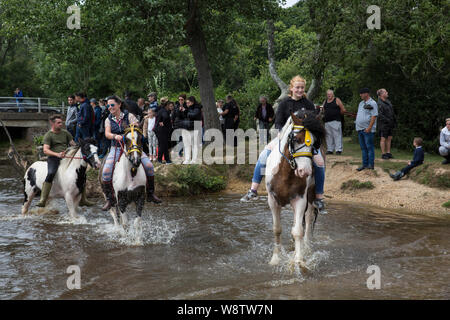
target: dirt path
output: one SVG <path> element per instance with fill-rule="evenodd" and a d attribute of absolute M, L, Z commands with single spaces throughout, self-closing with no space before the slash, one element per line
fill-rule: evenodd
<path fill-rule="evenodd" d="M 382 168 L 375 166 L 375 170 L 364 170 L 360 172 L 356 171 L 357 165 L 353 163 L 358 160 L 351 157 L 335 156 L 331 156 L 327 158 L 327 165 L 325 185 L 325 196 L 328 202 L 339 201 L 362 203 L 389 209 L 403 209 L 406 211 L 418 213 L 450 213 L 450 208 L 445 208 L 441 205 L 450 200 L 450 190 L 442 190 L 426 186 L 413 181 L 409 178 L 405 177 L 399 181 L 394 182 Z M 362 189 L 351 191 L 347 190 L 345 191 L 341 190 L 342 183 L 354 179 L 364 182 L 369 181 L 374 185 L 375 189 Z M 245 194 L 250 187 L 250 183 L 235 179 L 229 182 L 226 191 L 228 193 L 236 193 Z M 266 195 L 267 193 L 264 180 L 258 192 L 260 195 Z"/>

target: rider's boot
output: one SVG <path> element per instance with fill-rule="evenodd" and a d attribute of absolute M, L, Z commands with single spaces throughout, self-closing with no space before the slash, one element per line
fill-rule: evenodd
<path fill-rule="evenodd" d="M 79 206 L 93 206 L 94 204 L 94 203 L 88 200 L 86 196 L 86 188 L 84 188 L 82 194 L 81 193 L 81 198 L 79 204 Z"/>
<path fill-rule="evenodd" d="M 105 211 L 109 210 L 111 207 L 116 205 L 116 200 L 114 194 L 113 185 L 112 187 L 112 182 L 102 182 L 101 184 L 102 190 L 107 200 L 106 204 L 102 207 L 102 210 Z"/>
<path fill-rule="evenodd" d="M 320 214 L 326 214 L 328 213 L 326 209 L 325 208 L 325 204 L 322 198 L 320 199 L 316 198 L 313 203 L 313 204 L 318 210 Z"/>
<path fill-rule="evenodd" d="M 40 200 L 36 205 L 36 206 L 41 207 L 45 207 L 47 201 L 52 185 L 52 183 L 48 182 L 44 182 L 42 188 L 41 192 L 41 196 Z"/>
<path fill-rule="evenodd" d="M 147 176 L 146 191 L 147 198 L 147 202 L 161 203 L 162 202 L 154 193 L 154 188 L 155 190 L 154 183 L 154 176 Z"/>

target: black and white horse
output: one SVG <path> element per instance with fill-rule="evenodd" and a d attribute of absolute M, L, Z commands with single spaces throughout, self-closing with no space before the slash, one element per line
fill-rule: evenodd
<path fill-rule="evenodd" d="M 81 198 L 81 194 L 86 184 L 86 172 L 88 163 L 92 168 L 99 168 L 100 162 L 97 153 L 97 148 L 92 140 L 88 139 L 84 141 L 80 138 L 80 144 L 75 147 L 70 147 L 65 157 L 61 161 L 58 170 L 55 176 L 49 196 L 49 201 L 53 198 L 64 198 L 72 218 L 78 218 L 77 212 L 79 203 Z M 24 202 L 22 208 L 22 214 L 26 214 L 34 197 L 39 196 L 48 171 L 47 162 L 43 161 L 36 161 L 27 170 L 24 177 Z"/>
<path fill-rule="evenodd" d="M 135 202 L 136 206 L 136 212 L 137 216 L 134 222 L 135 229 L 139 232 L 141 227 L 141 216 L 145 200 L 146 174 L 141 162 L 141 158 L 143 147 L 143 135 L 141 131 L 138 127 L 132 125 L 125 129 L 124 135 L 123 154 L 115 165 L 112 180 L 115 196 L 117 200 L 117 206 L 113 206 L 110 210 L 115 226 L 119 226 L 119 212 L 121 225 L 125 227 L 128 224 L 127 219 L 126 208 L 130 203 Z"/>

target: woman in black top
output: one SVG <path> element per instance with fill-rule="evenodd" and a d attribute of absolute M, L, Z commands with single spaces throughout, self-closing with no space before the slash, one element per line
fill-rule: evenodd
<path fill-rule="evenodd" d="M 307 99 L 305 92 L 306 84 L 306 80 L 299 76 L 296 76 L 290 80 L 290 96 L 281 102 L 276 112 L 275 121 L 275 126 L 280 132 L 293 112 L 294 113 L 301 110 L 308 110 L 316 112 L 318 111 L 313 103 Z M 314 145 L 313 160 L 315 184 L 316 198 L 314 201 L 314 205 L 318 208 L 320 213 L 325 214 L 325 206 L 323 200 L 325 172 L 324 161 L 320 151 L 320 141 L 318 138 Z M 264 172 L 267 159 L 275 145 L 277 145 L 278 139 L 274 139 L 271 143 L 268 144 L 259 157 L 255 168 L 251 187 L 247 194 L 240 201 L 247 201 L 258 198 L 257 194 L 257 190 L 262 180 L 262 176 L 261 172 Z"/>
<path fill-rule="evenodd" d="M 179 124 L 179 128 L 185 129 L 182 133 L 183 142 L 185 155 L 185 159 L 183 164 L 193 164 L 197 162 L 198 153 L 201 148 L 201 139 L 202 127 L 201 123 L 202 119 L 202 106 L 196 101 L 195 97 L 191 96 L 186 100 L 186 107 L 180 106 L 178 114 L 180 120 Z M 191 152 L 192 154 L 192 160 L 191 157 Z"/>
<path fill-rule="evenodd" d="M 158 162 L 162 164 L 162 159 L 163 155 L 167 165 L 173 163 L 170 159 L 169 146 L 172 130 L 172 123 L 170 113 L 174 105 L 171 101 L 161 104 L 156 119 L 155 131 L 158 141 Z"/>

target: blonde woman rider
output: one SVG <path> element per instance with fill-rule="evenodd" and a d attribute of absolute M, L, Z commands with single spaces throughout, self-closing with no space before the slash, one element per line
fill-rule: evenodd
<path fill-rule="evenodd" d="M 296 112 L 302 110 L 308 110 L 317 112 L 315 106 L 311 101 L 307 99 L 305 92 L 306 84 L 306 80 L 300 76 L 296 76 L 291 79 L 289 89 L 290 93 L 288 98 L 281 102 L 277 109 L 275 119 L 275 128 L 281 132 L 281 130 L 290 116 L 292 112 Z M 316 141 L 314 145 L 315 152 L 313 158 L 316 197 L 314 204 L 318 209 L 321 214 L 326 214 L 325 205 L 323 199 L 324 190 L 325 168 L 324 161 L 320 149 L 320 141 Z M 266 147 L 260 155 L 256 164 L 252 180 L 251 188 L 241 200 L 244 202 L 258 198 L 257 190 L 262 180 L 265 169 L 267 158 L 278 143 L 278 139 L 273 139 Z"/>

